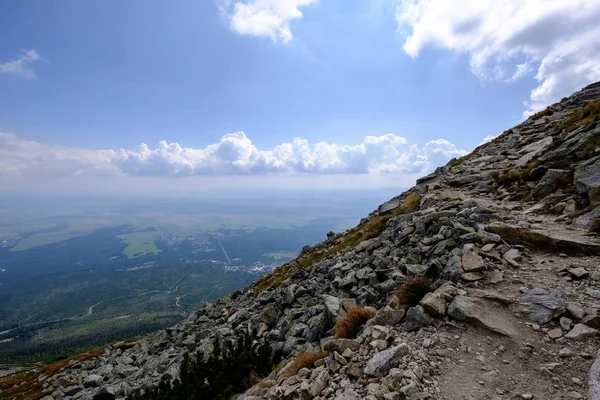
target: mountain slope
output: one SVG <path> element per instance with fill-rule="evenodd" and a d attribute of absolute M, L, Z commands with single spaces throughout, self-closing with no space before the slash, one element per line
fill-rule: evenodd
<path fill-rule="evenodd" d="M 552 106 L 458 160 L 454 160 L 418 181 L 413 188 L 377 208 L 355 228 L 302 252 L 301 256 L 250 286 L 196 312 L 188 320 L 172 328 L 135 341 L 108 346 L 99 352 L 21 377 L 22 381 L 42 383 L 32 397 L 87 399 L 123 398 L 137 388 L 156 384 L 165 376 L 178 377 L 184 352 L 209 349 L 214 338 L 232 338 L 252 327 L 271 342 L 275 350 L 285 358 L 284 366 L 237 398 L 244 399 L 557 399 L 600 398 L 600 362 L 592 368 L 600 340 L 600 246 L 600 123 L 600 83 L 596 83 Z M 406 307 L 395 293 L 411 276 L 423 276 L 435 283 L 435 291 L 421 300 L 419 306 Z M 331 330 L 358 303 L 374 313 L 353 339 L 335 338 Z M 295 353 L 323 351 L 323 358 L 289 376 Z M 4 383 L 0 397 L 12 398 L 20 382 L 13 377 L 11 395 Z"/>

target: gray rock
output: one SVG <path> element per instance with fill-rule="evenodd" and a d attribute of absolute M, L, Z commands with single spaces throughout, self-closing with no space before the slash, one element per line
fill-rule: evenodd
<path fill-rule="evenodd" d="M 566 306 L 562 293 L 555 291 L 550 291 L 539 288 L 534 288 L 522 299 L 522 304 L 525 308 L 524 311 L 529 311 L 530 319 L 534 322 L 541 324 L 545 324 L 553 319 L 561 316 L 565 312 Z"/>
<path fill-rule="evenodd" d="M 567 170 L 553 169 L 549 169 L 541 180 L 532 191 L 532 197 L 535 199 L 540 199 L 551 194 L 555 192 L 560 188 L 564 188 L 573 181 L 571 172 Z"/>
<path fill-rule="evenodd" d="M 274 325 L 276 323 L 278 315 L 277 309 L 273 306 L 268 306 L 263 309 L 260 315 L 260 320 L 270 327 Z"/>
<path fill-rule="evenodd" d="M 417 331 L 423 327 L 431 325 L 431 319 L 429 316 L 420 305 L 413 307 L 409 308 L 406 314 L 406 318 L 405 322 L 404 329 L 409 332 Z"/>
<path fill-rule="evenodd" d="M 479 272 L 485 270 L 485 263 L 482 257 L 478 255 L 475 251 L 467 251 L 462 257 L 462 267 L 464 271 L 468 273 L 471 272 Z"/>
<path fill-rule="evenodd" d="M 522 258 L 521 253 L 516 249 L 511 249 L 509 250 L 503 254 L 503 259 L 509 263 L 509 265 L 514 266 L 512 267 L 519 268 L 520 266 L 520 262 Z"/>
<path fill-rule="evenodd" d="M 455 297 L 453 301 L 448 308 L 448 315 L 456 320 L 474 323 L 493 332 L 503 335 L 513 337 L 517 335 L 517 330 L 514 326 L 511 317 L 503 310 L 495 306 L 492 302 L 482 298 L 477 298 L 459 295 Z"/>
<path fill-rule="evenodd" d="M 591 190 L 595 195 L 600 187 L 600 162 L 596 162 L 581 168 L 577 169 L 574 174 L 574 186 L 576 191 L 581 194 L 588 193 L 588 195 Z M 592 204 L 596 204 L 598 200 L 594 195 L 590 201 Z"/>
<path fill-rule="evenodd" d="M 372 320 L 373 325 L 394 326 L 399 324 L 405 314 L 405 310 L 379 310 L 375 315 Z"/>
<path fill-rule="evenodd" d="M 596 355 L 595 361 L 590 369 L 588 376 L 588 398 L 591 400 L 600 400 L 600 350 Z"/>
<path fill-rule="evenodd" d="M 366 363 L 364 370 L 365 374 L 373 376 L 383 377 L 389 374 L 390 369 L 397 366 L 405 355 L 406 355 L 410 352 L 410 348 L 405 342 L 377 353 Z"/>
<path fill-rule="evenodd" d="M 85 388 L 98 387 L 103 381 L 103 377 L 99 375 L 95 374 L 91 374 L 84 380 L 83 384 Z"/>
<path fill-rule="evenodd" d="M 581 320 L 584 316 L 585 315 L 584 311 L 582 307 L 579 303 L 571 302 L 566 302 L 566 311 L 574 318 L 578 320 Z"/>
<path fill-rule="evenodd" d="M 574 328 L 569 332 L 565 336 L 565 338 L 576 340 L 582 340 L 587 338 L 596 336 L 596 335 L 600 334 L 600 331 L 582 324 L 576 324 Z"/>
<path fill-rule="evenodd" d="M 106 386 L 101 388 L 96 391 L 92 398 L 92 400 L 115 400 L 116 398 L 115 391 L 113 387 L 109 386 Z"/>

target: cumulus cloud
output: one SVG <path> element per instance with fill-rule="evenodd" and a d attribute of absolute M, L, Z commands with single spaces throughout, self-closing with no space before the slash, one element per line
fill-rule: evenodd
<path fill-rule="evenodd" d="M 71 176 L 75 175 L 117 173 L 134 176 L 169 177 L 202 176 L 262 176 L 353 175 L 383 175 L 397 173 L 425 173 L 454 157 L 460 156 L 467 153 L 445 139 L 431 141 L 420 147 L 415 144 L 408 146 L 406 138 L 390 133 L 379 136 L 367 136 L 360 144 L 348 145 L 320 142 L 311 146 L 306 139 L 296 138 L 290 142 L 281 144 L 269 150 L 259 150 L 243 132 L 225 134 L 219 142 L 202 148 L 186 148 L 177 143 L 160 142 L 155 149 L 143 143 L 133 150 L 95 150 L 66 148 L 44 145 L 37 142 L 23 140 L 12 134 L 0 133 L 0 174 L 23 175 L 29 174 L 40 175 Z"/>
<path fill-rule="evenodd" d="M 472 72 L 482 79 L 513 81 L 522 78 L 535 70 L 535 78 L 539 84 L 531 93 L 528 101 L 526 115 L 539 110 L 580 88 L 600 79 L 600 1 L 596 0 L 482 0 L 471 2 L 456 0 L 402 0 L 396 9 L 396 19 L 399 25 L 399 31 L 405 35 L 403 51 L 415 58 L 424 47 L 433 46 L 470 55 L 470 67 Z"/>
<path fill-rule="evenodd" d="M 41 60 L 42 59 L 38 52 L 34 48 L 29 50 L 23 50 L 22 52 L 16 59 L 2 63 L 0 63 L 0 74 L 7 74 L 19 76 L 29 78 L 35 78 L 35 73 L 33 69 L 33 64 Z"/>
<path fill-rule="evenodd" d="M 226 19 L 233 30 L 239 34 L 263 37 L 267 37 L 276 42 L 286 43 L 290 41 L 293 37 L 290 26 L 291 21 L 302 18 L 303 15 L 300 9 L 318 1 L 316 0 L 247 0 L 243 1 L 223 0 L 218 0 L 219 9 L 221 13 Z"/>
<path fill-rule="evenodd" d="M 111 161 L 115 157 L 115 152 L 111 150 L 95 150 L 77 149 L 45 145 L 37 142 L 24 140 L 13 134 L 0 132 L 0 175 L 11 175 L 32 174 L 40 176 L 73 176 L 103 172 L 114 171 Z"/>

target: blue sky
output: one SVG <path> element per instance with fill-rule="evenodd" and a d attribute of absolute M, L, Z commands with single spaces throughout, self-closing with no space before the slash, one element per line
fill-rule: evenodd
<path fill-rule="evenodd" d="M 0 150 L 0 173 L 16 192 L 41 179 L 69 188 L 90 187 L 102 179 L 147 187 L 151 178 L 170 180 L 176 185 L 226 176 L 232 181 L 248 182 L 248 177 L 277 186 L 284 179 L 289 186 L 316 176 L 344 175 L 345 179 L 329 178 L 331 182 L 348 181 L 356 174 L 381 186 L 408 186 L 418 175 L 479 145 L 483 139 L 519 123 L 526 115 L 599 78 L 597 40 L 593 41 L 600 8 L 599 1 L 563 3 L 549 0 L 537 18 L 519 18 L 539 1 L 481 1 L 488 6 L 461 6 L 449 1 L 425 0 L 223 0 L 35 1 L 1 2 L 0 8 L 0 131 L 5 150 Z M 584 69 L 575 78 L 568 73 L 575 65 Z M 568 14 L 562 30 L 555 16 Z M 515 33 L 510 38 L 502 34 L 503 28 Z"/>

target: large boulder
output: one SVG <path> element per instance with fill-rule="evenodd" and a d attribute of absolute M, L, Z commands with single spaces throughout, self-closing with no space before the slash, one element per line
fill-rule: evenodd
<path fill-rule="evenodd" d="M 567 170 L 553 169 L 549 169 L 541 180 L 532 191 L 532 197 L 535 199 L 540 199 L 550 194 L 555 193 L 558 189 L 563 188 L 571 184 L 572 180 L 572 172 Z"/>
<path fill-rule="evenodd" d="M 592 205 L 600 203 L 600 160 L 596 160 L 596 161 L 575 171 L 574 176 L 574 186 L 576 191 L 580 194 L 587 193 L 590 201 Z"/>

